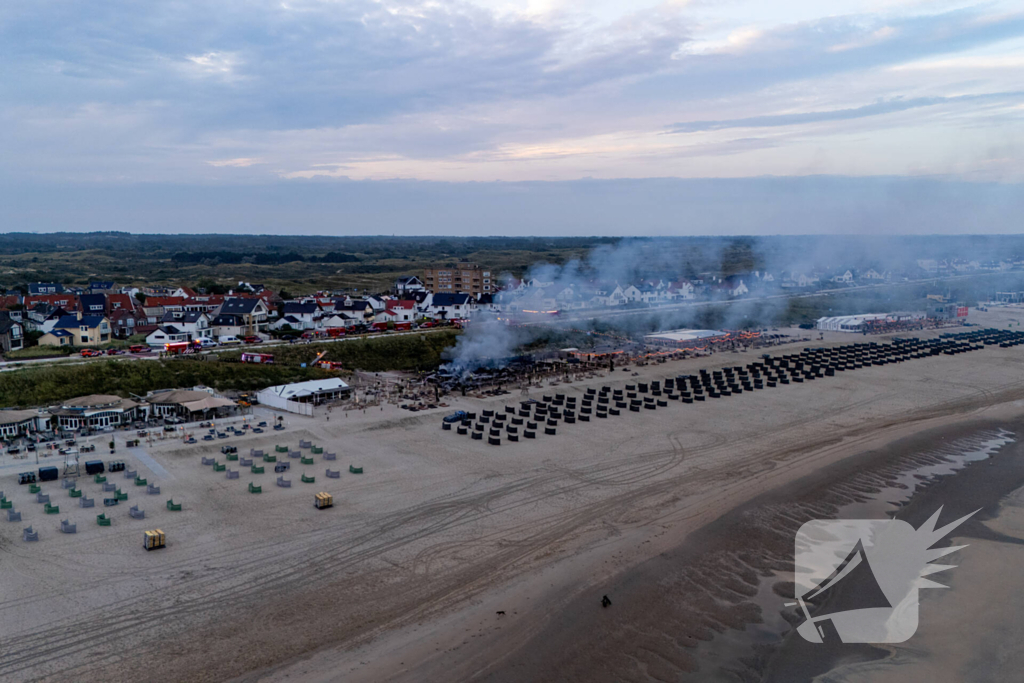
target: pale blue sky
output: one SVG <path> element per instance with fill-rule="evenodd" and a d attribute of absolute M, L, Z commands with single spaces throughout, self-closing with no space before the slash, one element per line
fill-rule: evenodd
<path fill-rule="evenodd" d="M 511 183 L 529 204 L 540 182 L 562 182 L 562 192 L 581 187 L 579 179 L 720 179 L 720 188 L 741 187 L 728 179 L 775 176 L 798 188 L 801 176 L 871 177 L 876 186 L 901 177 L 970 187 L 963 192 L 984 195 L 992 184 L 1024 184 L 1024 13 L 1019 2 L 860 0 L 761 2 L 742 0 L 641 1 L 483 0 L 460 2 L 290 0 L 150 3 L 120 0 L 95 3 L 10 0 L 0 4 L 0 180 L 15 203 L 0 230 L 73 229 L 75 198 L 90 187 L 109 196 L 176 196 L 208 202 L 210 187 L 273 187 L 284 215 L 309 216 L 309 196 L 329 198 L 351 180 L 392 183 L 384 192 L 394 204 L 375 222 L 371 211 L 350 232 L 416 232 L 417 198 L 434 187 L 438 196 L 494 197 L 479 183 Z M 189 210 L 182 231 L 262 223 L 237 191 L 225 192 L 217 224 Z M 659 230 L 673 219 L 657 201 L 634 219 L 636 232 Z M 112 229 L 138 229 L 138 216 L 114 201 L 104 214 Z M 491 230 L 455 211 L 451 231 Z M 1016 216 L 994 217 L 993 231 L 1014 230 Z M 26 197 L 54 196 L 51 206 L 32 206 Z M 685 229 L 728 231 L 702 222 Z M 891 230 L 920 231 L 908 222 Z"/>

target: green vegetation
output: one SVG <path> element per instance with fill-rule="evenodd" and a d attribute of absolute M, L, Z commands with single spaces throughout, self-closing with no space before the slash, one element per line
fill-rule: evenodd
<path fill-rule="evenodd" d="M 79 349 L 71 347 L 43 346 L 35 346 L 28 346 L 2 355 L 5 360 L 18 360 L 42 358 L 55 357 L 64 357 L 79 353 Z"/>
<path fill-rule="evenodd" d="M 329 373 L 318 369 L 289 366 L 269 366 L 177 359 L 166 361 L 113 361 L 33 367 L 3 373 L 0 383 L 0 407 L 19 407 L 52 405 L 73 397 L 92 394 L 143 395 L 152 390 L 195 386 L 201 384 L 221 390 L 252 391 L 271 385 L 329 377 Z"/>
<path fill-rule="evenodd" d="M 322 343 L 299 344 L 273 347 L 266 352 L 274 354 L 276 367 L 288 366 L 293 367 L 303 363 L 311 364 L 319 353 L 326 350 L 323 360 L 342 363 L 346 369 L 355 369 L 373 372 L 392 370 L 428 370 L 436 368 L 442 361 L 442 351 L 454 345 L 459 331 L 447 329 L 428 332 Z M 220 354 L 223 359 L 232 360 L 240 358 L 241 351 Z"/>
<path fill-rule="evenodd" d="M 584 256 L 596 246 L 618 242 L 618 238 L 538 238 L 336 237 L 249 235 L 133 235 L 120 232 L 44 234 L 6 233 L 0 247 L 0 288 L 22 286 L 27 282 L 48 281 L 84 285 L 93 280 L 113 280 L 119 285 L 188 285 L 220 293 L 245 281 L 300 295 L 323 289 L 342 289 L 376 292 L 386 291 L 399 275 L 422 275 L 425 267 L 462 260 L 478 263 L 497 272 L 520 275 L 536 261 L 559 263 Z"/>
<path fill-rule="evenodd" d="M 239 358 L 241 351 L 223 353 L 218 361 L 215 357 L 160 360 L 90 362 L 32 367 L 3 373 L 0 377 L 0 407 L 37 406 L 51 405 L 73 397 L 92 394 L 143 395 L 152 390 L 206 385 L 222 391 L 255 391 L 267 386 L 329 377 L 334 375 L 317 367 L 300 368 L 301 363 L 310 364 L 321 351 L 328 350 L 324 359 L 343 363 L 346 368 L 375 372 L 391 370 L 427 370 L 435 368 L 442 362 L 442 350 L 453 345 L 459 332 L 455 330 L 441 330 L 419 334 L 381 337 L 339 342 L 303 344 L 268 349 L 275 357 L 275 365 L 262 365 L 227 362 Z"/>

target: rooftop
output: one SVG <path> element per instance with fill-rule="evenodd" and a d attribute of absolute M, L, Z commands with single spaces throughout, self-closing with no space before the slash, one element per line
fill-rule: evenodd
<path fill-rule="evenodd" d="M 723 336 L 726 336 L 725 332 L 717 330 L 701 329 L 681 329 L 677 330 L 664 331 L 647 335 L 644 337 L 646 341 L 655 341 L 684 342 Z"/>
<path fill-rule="evenodd" d="M 290 384 L 269 387 L 264 390 L 275 394 L 286 399 L 309 396 L 318 393 L 331 392 L 343 389 L 348 388 L 347 383 L 337 378 L 330 378 L 322 380 L 313 380 Z"/>

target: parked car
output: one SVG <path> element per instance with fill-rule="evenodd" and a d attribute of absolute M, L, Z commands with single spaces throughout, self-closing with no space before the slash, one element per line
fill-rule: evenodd
<path fill-rule="evenodd" d="M 13 446 L 8 448 L 7 453 L 13 455 L 18 454 L 21 450 L 17 447 Z"/>
<path fill-rule="evenodd" d="M 283 335 L 279 337 L 280 340 L 285 341 L 293 341 L 297 338 L 295 337 L 297 336 L 288 334 L 289 335 Z"/>
<path fill-rule="evenodd" d="M 241 343 L 241 340 L 233 336 L 228 335 L 226 336 L 222 336 L 217 340 L 220 345 L 236 345 Z"/>
<path fill-rule="evenodd" d="M 125 354 L 124 350 L 116 348 L 111 348 L 106 350 L 106 355 L 110 356 L 117 355 Z"/>
<path fill-rule="evenodd" d="M 36 451 L 36 447 L 35 444 L 29 443 L 26 448 L 27 451 L 32 452 Z"/>
<path fill-rule="evenodd" d="M 83 349 L 80 353 L 81 356 L 87 358 L 100 356 L 104 354 L 100 351 L 92 349 Z"/>
<path fill-rule="evenodd" d="M 151 352 L 151 348 L 147 345 L 132 345 L 129 347 L 129 351 L 134 354 L 147 353 Z"/>
<path fill-rule="evenodd" d="M 257 336 L 250 335 L 250 336 L 243 337 L 242 341 L 248 344 L 262 343 L 263 339 Z"/>
<path fill-rule="evenodd" d="M 205 337 L 200 339 L 200 345 L 204 348 L 212 348 L 218 346 L 218 342 L 210 338 Z"/>

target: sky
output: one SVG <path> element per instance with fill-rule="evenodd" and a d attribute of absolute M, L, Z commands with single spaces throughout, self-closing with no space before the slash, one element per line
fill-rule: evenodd
<path fill-rule="evenodd" d="M 881 232 L 1019 232 L 1024 176 L 1024 10 L 1019 1 L 811 0 L 468 0 L 463 2 L 335 0 L 174 2 L 7 0 L 0 7 L 0 193 L 7 208 L 0 230 L 244 231 L 334 234 L 677 234 L 819 232 L 859 229 Z"/>

